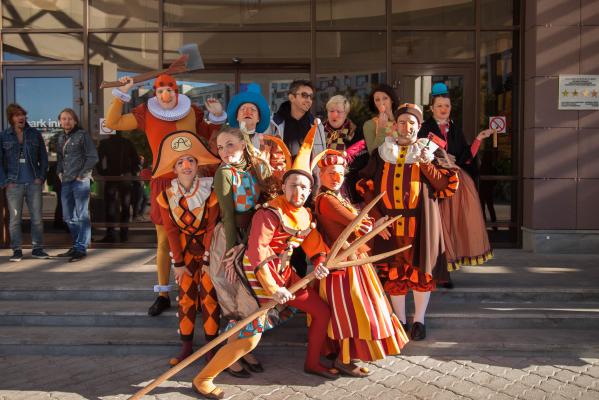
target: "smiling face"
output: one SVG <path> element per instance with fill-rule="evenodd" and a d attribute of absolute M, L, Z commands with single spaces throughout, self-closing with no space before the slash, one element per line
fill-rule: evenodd
<path fill-rule="evenodd" d="M 399 115 L 397 122 L 399 134 L 398 135 L 398 143 L 405 146 L 416 142 L 418 133 L 419 127 L 418 119 L 414 116 L 410 114 L 404 113 Z"/>
<path fill-rule="evenodd" d="M 313 90 L 308 86 L 299 86 L 295 93 L 290 93 L 288 96 L 292 108 L 305 114 L 305 113 L 309 111 L 312 105 L 314 96 Z"/>
<path fill-rule="evenodd" d="M 256 129 L 256 125 L 260 122 L 260 117 L 258 108 L 255 104 L 251 103 L 244 103 L 238 108 L 236 117 L 241 127 L 243 121 L 245 124 L 245 129 L 252 131 Z"/>
<path fill-rule="evenodd" d="M 173 168 L 174 173 L 176 174 L 179 179 L 186 179 L 184 180 L 192 179 L 196 176 L 198 169 L 198 165 L 197 161 L 193 156 L 189 155 L 183 155 L 177 159 Z"/>
<path fill-rule="evenodd" d="M 176 106 L 178 101 L 177 94 L 175 90 L 169 86 L 161 86 L 156 89 L 156 97 L 161 108 L 168 110 L 172 109 Z"/>
<path fill-rule="evenodd" d="M 246 145 L 245 141 L 232 134 L 224 132 L 220 134 L 217 138 L 217 147 L 218 153 L 220 157 L 225 163 L 230 164 L 237 164 L 241 162 Z"/>
<path fill-rule="evenodd" d="M 343 184 L 344 180 L 344 165 L 330 165 L 325 167 L 320 170 L 320 179 L 323 186 L 331 190 L 336 191 L 340 189 Z"/>
<path fill-rule="evenodd" d="M 433 117 L 437 120 L 445 121 L 445 120 L 449 119 L 451 111 L 451 102 L 449 98 L 441 97 L 434 97 L 432 107 Z"/>
<path fill-rule="evenodd" d="M 309 197 L 311 192 L 312 184 L 309 178 L 299 173 L 295 173 L 288 175 L 282 187 L 285 198 L 292 206 L 297 207 L 303 206 Z"/>

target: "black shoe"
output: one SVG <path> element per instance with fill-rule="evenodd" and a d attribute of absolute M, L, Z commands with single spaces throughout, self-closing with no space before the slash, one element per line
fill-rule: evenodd
<path fill-rule="evenodd" d="M 12 257 L 9 258 L 9 261 L 12 262 L 18 262 L 22 260 L 23 258 L 23 254 L 22 250 L 14 250 L 13 253 Z"/>
<path fill-rule="evenodd" d="M 70 249 L 66 252 L 58 254 L 54 257 L 71 257 L 75 251 L 72 247 L 71 249 Z"/>
<path fill-rule="evenodd" d="M 157 316 L 161 314 L 162 312 L 171 307 L 171 303 L 169 298 L 164 296 L 158 296 L 155 301 L 149 309 L 148 311 L 148 315 L 153 316 Z"/>
<path fill-rule="evenodd" d="M 68 262 L 76 262 L 80 261 L 86 257 L 86 253 L 81 252 L 77 251 L 74 251 L 71 256 Z"/>
<path fill-rule="evenodd" d="M 400 323 L 403 329 L 407 336 L 410 332 L 410 324 L 408 322 L 404 323 L 400 321 Z"/>
<path fill-rule="evenodd" d="M 99 243 L 115 243 L 116 241 L 115 237 L 111 235 L 106 235 L 101 239 L 96 242 Z"/>
<path fill-rule="evenodd" d="M 264 372 L 264 368 L 260 362 L 253 364 L 249 362 L 242 357 L 240 360 L 243 365 L 252 372 L 259 373 L 260 373 Z"/>
<path fill-rule="evenodd" d="M 417 341 L 424 340 L 426 337 L 426 330 L 425 325 L 419 322 L 414 322 L 412 326 L 411 332 L 410 337 L 411 335 L 411 340 Z"/>
<path fill-rule="evenodd" d="M 36 259 L 49 259 L 51 258 L 49 254 L 48 254 L 42 249 L 34 249 L 32 252 L 32 257 Z"/>
<path fill-rule="evenodd" d="M 450 279 L 449 281 L 441 283 L 441 287 L 445 288 L 446 289 L 453 289 L 454 287 L 454 285 L 452 281 Z"/>
<path fill-rule="evenodd" d="M 227 368 L 226 370 L 231 376 L 239 378 L 250 378 L 251 376 L 250 372 L 243 368 L 239 371 L 235 371 L 230 368 Z"/>

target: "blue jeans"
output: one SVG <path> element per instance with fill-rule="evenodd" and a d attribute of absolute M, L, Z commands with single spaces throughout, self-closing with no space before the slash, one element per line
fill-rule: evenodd
<path fill-rule="evenodd" d="M 43 233 L 42 210 L 42 185 L 38 183 L 31 183 L 27 184 L 9 184 L 6 190 L 6 195 L 10 220 L 9 224 L 10 240 L 10 245 L 13 250 L 20 250 L 22 245 L 22 234 L 21 229 L 23 202 L 26 201 L 30 216 L 31 226 L 32 246 L 34 250 L 43 248 Z"/>
<path fill-rule="evenodd" d="M 75 180 L 62 183 L 61 199 L 63 212 L 63 218 L 69 229 L 73 240 L 73 249 L 80 252 L 85 253 L 91 239 L 91 224 L 89 215 L 90 179 L 81 180 Z"/>

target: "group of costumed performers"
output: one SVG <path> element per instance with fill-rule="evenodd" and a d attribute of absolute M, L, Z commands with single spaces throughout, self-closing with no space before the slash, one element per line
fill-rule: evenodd
<path fill-rule="evenodd" d="M 274 328 L 300 310 L 309 315 L 308 340 L 304 371 L 334 380 L 340 373 L 356 377 L 368 376 L 368 370 L 358 364 L 398 354 L 410 339 L 419 340 L 426 338 L 425 316 L 431 293 L 437 285 L 449 281 L 449 271 L 464 263 L 480 264 L 492 256 L 473 179 L 463 172 L 471 169 L 480 141 L 492 134 L 483 130 L 471 147 L 449 118 L 450 106 L 447 89 L 435 84 L 432 103 L 433 118 L 423 123 L 423 112 L 416 104 L 399 104 L 393 89 L 383 84 L 370 94 L 369 104 L 376 116 L 365 123 L 362 135 L 348 118 L 349 102 L 344 96 L 335 96 L 327 103 L 326 150 L 314 156 L 314 140 L 321 123 L 315 119 L 294 160 L 281 137 L 269 135 L 270 111 L 257 83 L 232 98 L 225 113 L 217 100 L 206 101 L 210 123 L 205 122 L 203 112 L 178 91 L 175 80 L 161 74 L 154 83 L 155 97 L 122 116 L 123 104 L 130 100 L 131 78 L 123 78 L 106 118 L 107 127 L 119 130 L 144 130 L 154 156 L 151 214 L 157 233 L 158 297 L 148 313 L 156 316 L 171 305 L 168 295 L 169 267 L 172 263 L 179 290 L 178 311 L 181 352 L 168 362 L 172 367 L 191 355 L 196 315 L 200 309 L 207 342 L 218 336 L 222 316 L 228 324 L 225 330 L 257 311 L 260 306 L 274 299 L 278 306 L 231 336 L 226 344 L 206 356 L 206 365 L 193 380 L 192 389 L 207 398 L 223 398 L 225 393 L 212 382 L 224 370 L 237 377 L 251 377 L 251 372 L 264 372 L 262 364 L 251 354 L 265 330 Z M 344 229 L 354 221 L 357 225 L 348 240 L 349 244 L 397 215 L 402 217 L 359 248 L 348 258 L 355 260 L 412 245 L 409 249 L 381 261 L 330 271 L 323 265 L 332 245 Z M 302 247 L 319 281 L 291 294 L 289 287 L 300 280 L 292 253 Z M 382 198 L 362 221 L 355 221 L 362 201 L 368 202 L 382 194 Z M 407 320 L 405 298 L 411 289 L 415 298 L 415 313 L 411 327 Z M 345 182 L 350 164 L 359 158 L 362 165 L 354 169 L 356 184 Z M 314 192 L 314 214 L 304 206 Z M 321 363 L 321 354 L 334 360 L 332 366 Z"/>
<path fill-rule="evenodd" d="M 170 75 L 162 74 L 155 79 L 154 86 L 155 95 L 146 102 L 134 108 L 131 113 L 122 115 L 123 105 L 131 100 L 129 93 L 134 84 L 132 77 L 124 77 L 120 79 L 122 86 L 111 91 L 114 97 L 107 113 L 105 122 L 107 127 L 114 130 L 139 130 L 145 132 L 152 154 L 155 165 L 159 155 L 159 145 L 166 135 L 172 132 L 183 130 L 189 131 L 208 141 L 214 132 L 218 131 L 227 118 L 220 103 L 216 100 L 208 99 L 204 105 L 209 112 L 208 118 L 211 123 L 207 123 L 204 118 L 204 113 L 198 106 L 191 104 L 190 98 L 183 94 L 179 93 L 177 82 Z M 169 242 L 164 228 L 161 214 L 156 199 L 160 193 L 171 185 L 174 174 L 171 173 L 163 176 L 153 176 L 150 182 L 151 196 L 150 216 L 152 221 L 155 225 L 157 237 L 157 251 L 156 258 L 158 282 L 154 289 L 159 295 L 148 311 L 149 316 L 157 316 L 170 307 L 169 288 L 170 265 Z"/>
<path fill-rule="evenodd" d="M 460 188 L 455 195 L 446 201 L 440 202 L 441 213 L 448 267 L 450 271 L 458 269 L 462 265 L 479 265 L 492 258 L 492 252 L 487 233 L 483 214 L 475 182 L 478 178 L 478 165 L 475 158 L 480 147 L 482 141 L 494 133 L 494 129 L 487 129 L 480 132 L 471 145 L 468 144 L 462 131 L 450 118 L 451 108 L 451 101 L 447 86 L 443 83 L 437 83 L 432 86 L 431 102 L 432 116 L 424 122 L 418 134 L 418 138 L 426 138 L 433 133 L 438 138 L 436 142 L 447 152 L 453 169 L 458 175 L 460 183 Z"/>

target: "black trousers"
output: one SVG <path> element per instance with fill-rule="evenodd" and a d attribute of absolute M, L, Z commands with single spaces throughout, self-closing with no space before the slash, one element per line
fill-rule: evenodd
<path fill-rule="evenodd" d="M 130 219 L 130 212 L 132 188 L 131 182 L 106 182 L 104 189 L 105 208 L 106 222 L 113 223 L 117 222 L 124 223 L 128 223 Z M 121 227 L 120 232 L 121 238 L 127 237 L 128 231 L 128 227 Z M 109 227 L 106 232 L 106 235 L 114 235 L 115 228 Z"/>

